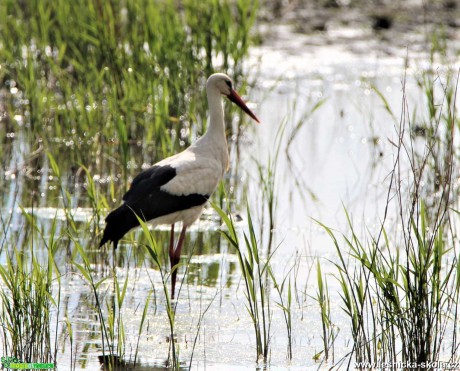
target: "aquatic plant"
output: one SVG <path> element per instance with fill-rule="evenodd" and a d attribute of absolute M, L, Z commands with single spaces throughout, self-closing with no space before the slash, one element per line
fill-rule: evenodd
<path fill-rule="evenodd" d="M 456 234 L 452 219 L 452 215 L 457 207 L 453 176 L 457 155 L 453 142 L 456 117 L 455 97 L 458 77 L 449 83 L 454 84 L 455 89 L 442 88 L 441 104 L 428 105 L 430 118 L 427 122 L 433 135 L 424 137 L 425 145 L 421 150 L 415 144 L 414 132 L 405 133 L 412 124 L 407 115 L 407 102 L 404 97 L 401 119 L 397 127 L 398 141 L 393 143 L 396 150 L 394 166 L 390 176 L 386 208 L 379 230 L 364 239 L 359 237 L 349 214 L 345 211 L 349 230 L 348 234 L 342 234 L 343 243 L 339 242 L 335 231 L 323 225 L 335 245 L 339 259 L 336 264 L 345 314 L 349 317 L 354 343 L 352 353 L 356 362 L 412 362 L 420 365 L 439 360 L 447 353 L 451 351 L 451 361 L 456 359 L 457 304 L 460 297 L 458 269 L 458 252 L 455 246 Z M 390 207 L 395 207 L 401 229 L 390 235 L 387 229 L 387 218 Z M 426 89 L 428 100 L 433 99 L 432 89 Z M 447 339 L 447 328 L 452 328 L 453 338 Z M 443 138 L 439 135 L 441 126 L 446 134 Z M 433 168 L 437 172 L 433 178 Z"/>
<path fill-rule="evenodd" d="M 168 275 L 163 265 L 161 260 L 158 246 L 152 234 L 149 230 L 146 222 L 144 222 L 142 218 L 138 216 L 138 220 L 144 235 L 147 239 L 148 243 L 144 245 L 151 258 L 156 265 L 160 273 L 165 302 L 166 312 L 167 313 L 170 331 L 169 341 L 170 347 L 170 356 L 168 359 L 169 366 L 174 370 L 179 369 L 180 365 L 179 358 L 179 351 L 177 348 L 175 336 L 175 305 L 171 299 L 168 287 L 168 276 L 172 275 L 172 270 L 169 275 Z M 179 268 L 179 263 L 171 269 L 174 270 Z"/>
<path fill-rule="evenodd" d="M 271 312 L 270 307 L 269 291 L 267 287 L 266 280 L 272 255 L 267 256 L 266 260 L 262 260 L 256 235 L 249 208 L 247 208 L 248 233 L 243 232 L 244 245 L 241 243 L 234 223 L 231 216 L 229 216 L 221 209 L 217 205 L 213 204 L 214 209 L 216 210 L 226 226 L 228 231 L 221 231 L 228 241 L 236 250 L 242 275 L 245 285 L 246 308 L 251 318 L 254 329 L 256 344 L 257 360 L 262 358 L 265 363 L 268 358 L 270 335 Z"/>
<path fill-rule="evenodd" d="M 322 327 L 322 332 L 323 350 L 320 352 L 324 354 L 324 360 L 329 361 L 329 352 L 331 348 L 333 348 L 335 340 L 338 334 L 339 330 L 332 321 L 331 314 L 331 303 L 328 288 L 327 280 L 323 278 L 320 263 L 318 259 L 316 266 L 317 276 L 317 285 L 316 296 L 313 297 L 318 303 L 320 310 L 320 315 Z M 334 362 L 334 353 L 332 356 L 332 362 Z M 314 356 L 318 359 L 318 354 Z"/>
<path fill-rule="evenodd" d="M 2 130 L 8 133 L 22 132 L 24 141 L 40 154 L 47 151 L 57 158 L 66 174 L 80 164 L 98 176 L 99 194 L 110 199 L 119 198 L 123 191 L 122 187 L 117 187 L 115 197 L 108 198 L 110 181 L 128 183 L 128 177 L 144 164 L 153 163 L 183 148 L 205 129 L 207 108 L 204 91 L 200 90 L 209 74 L 217 70 L 228 72 L 240 84 L 243 60 L 250 45 L 250 30 L 255 20 L 258 2 L 250 0 L 195 1 L 189 0 L 180 2 L 151 0 L 140 2 L 85 0 L 69 3 L 65 1 L 21 2 L 7 0 L 0 3 L 0 17 L 5 20 L 0 25 L 0 85 L 7 88 L 2 104 Z M 33 167 L 41 168 L 46 158 L 38 155 Z M 2 136 L 2 146 L 14 146 L 14 141 Z M 55 192 L 48 192 L 53 201 Z M 38 182 L 30 182 L 33 187 Z"/>
<path fill-rule="evenodd" d="M 24 210 L 25 224 L 31 228 L 31 233 L 24 247 L 12 241 L 5 255 L 5 265 L 0 265 L 0 281 L 2 288 L 0 295 L 0 319 L 2 324 L 0 328 L 3 348 L 3 354 L 16 358 L 23 362 L 43 362 L 48 363 L 56 360 L 57 343 L 53 341 L 52 332 L 57 330 L 60 305 L 60 273 L 54 259 L 54 255 L 57 247 L 56 230 L 56 223 L 52 223 L 50 236 L 46 237 L 36 223 L 35 215 Z M 34 239 L 41 241 L 45 246 L 44 258 L 38 256 L 34 249 Z M 53 320 L 57 322 L 53 331 Z M 57 312 L 57 316 L 52 316 L 53 311 Z"/>
<path fill-rule="evenodd" d="M 59 245 L 67 254 L 61 261 L 68 271 L 84 279 L 91 291 L 90 310 L 94 310 L 100 329 L 103 358 L 112 368 L 115 364 L 112 355 L 126 357 L 126 336 L 123 315 L 127 289 L 134 282 L 120 281 L 114 268 L 105 268 L 107 252 L 93 251 L 104 211 L 126 191 L 118 184 L 129 184 L 129 177 L 141 167 L 180 150 L 205 129 L 207 108 L 204 91 L 198 89 L 214 69 L 229 72 L 238 83 L 242 75 L 242 65 L 250 44 L 250 30 L 255 21 L 258 2 L 250 0 L 228 1 L 162 1 L 150 0 L 138 2 L 87 0 L 72 2 L 61 1 L 21 2 L 8 0 L 0 2 L 0 80 L 0 138 L 0 151 L 3 168 L 9 168 L 13 178 L 0 177 L 0 188 L 8 190 L 14 176 L 21 185 L 0 200 L 3 206 L 7 196 L 8 212 L 0 207 L 1 230 L 0 253 L 8 255 L 4 269 L 5 279 L 19 268 L 7 236 L 18 221 L 14 211 L 17 206 L 28 207 L 39 201 L 40 206 L 56 207 L 65 215 L 50 219 L 53 226 L 50 238 L 59 239 Z M 48 241 L 35 238 L 32 242 L 21 235 L 17 250 L 43 249 Z M 66 330 L 72 351 L 76 352 L 74 320 L 66 314 Z M 139 340 L 145 327 L 148 310 L 152 308 L 147 298 L 139 328 L 134 360 L 138 358 Z M 147 249 L 133 249 L 133 258 L 139 266 L 145 260 Z M 82 223 L 75 218 L 79 207 L 88 207 L 88 219 Z M 161 232 L 154 232 L 156 242 L 162 247 L 164 240 Z M 57 332 L 42 333 L 45 345 Z M 27 301 L 30 292 L 18 292 L 22 300 Z M 95 267 L 109 275 L 100 277 L 95 274 Z M 156 308 L 157 291 L 153 287 L 151 293 Z M 178 353 L 173 350 L 172 364 L 177 364 Z M 16 339 L 18 328 L 11 327 L 11 333 Z M 30 253 L 20 263 L 29 264 Z M 19 153 L 19 162 L 13 164 L 15 154 Z M 11 349 L 6 336 L 2 344 Z M 140 234 L 141 245 L 148 238 Z M 60 278 L 54 272 L 52 283 Z M 30 235 L 28 223 L 24 235 Z M 61 297 L 52 304 L 61 305 Z M 135 238 L 131 234 L 127 240 L 133 242 Z M 42 279 L 43 286 L 49 284 L 48 280 Z M 161 255 L 156 263 L 163 263 Z M 72 368 L 76 366 L 74 354 Z"/>
<path fill-rule="evenodd" d="M 269 264 L 267 270 L 271 279 L 273 283 L 274 289 L 278 292 L 279 302 L 275 302 L 283 312 L 284 321 L 286 326 L 288 342 L 287 349 L 287 358 L 291 360 L 293 356 L 292 349 L 293 342 L 292 327 L 292 288 L 290 275 L 291 269 L 287 272 L 280 284 L 277 280 L 273 271 L 273 270 Z M 287 281 L 287 293 L 285 293 L 285 287 Z"/>

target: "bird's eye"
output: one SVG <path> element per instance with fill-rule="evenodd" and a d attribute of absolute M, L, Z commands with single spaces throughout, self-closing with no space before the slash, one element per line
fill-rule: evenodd
<path fill-rule="evenodd" d="M 225 80 L 225 82 L 230 89 L 232 89 L 232 82 L 228 80 Z"/>

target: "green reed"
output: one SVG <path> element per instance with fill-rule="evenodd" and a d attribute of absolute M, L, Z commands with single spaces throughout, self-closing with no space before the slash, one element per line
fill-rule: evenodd
<path fill-rule="evenodd" d="M 249 32 L 255 20 L 257 1 L 208 1 L 186 0 L 179 2 L 167 0 L 152 0 L 136 2 L 90 0 L 66 1 L 33 1 L 22 4 L 11 0 L 7 0 L 0 5 L 0 14 L 5 21 L 0 26 L 0 57 L 3 61 L 0 76 L 1 85 L 16 86 L 18 90 L 9 100 L 10 112 L 22 110 L 13 109 L 13 103 L 19 98 L 24 99 L 22 109 L 29 121 L 25 124 L 43 138 L 69 136 L 75 139 L 97 135 L 96 141 L 106 143 L 112 137 L 121 145 L 122 157 L 126 156 L 128 142 L 136 138 L 143 138 L 154 143 L 157 151 L 155 158 L 163 157 L 171 152 L 171 146 L 178 148 L 181 140 L 189 139 L 180 135 L 171 135 L 170 131 L 177 132 L 195 122 L 205 123 L 205 95 L 197 89 L 216 68 L 213 58 L 220 57 L 223 62 L 220 68 L 225 71 L 233 70 L 233 77 L 239 80 L 243 60 L 250 44 Z"/>
<path fill-rule="evenodd" d="M 103 360 L 110 367 L 114 367 L 113 349 L 115 348 L 113 341 L 115 337 L 112 337 L 108 334 L 114 332 L 114 327 L 109 328 L 106 324 L 107 320 L 103 313 L 103 302 L 98 288 L 106 281 L 108 277 L 104 277 L 99 280 L 96 280 L 89 258 L 83 247 L 76 239 L 75 241 L 76 249 L 79 253 L 78 255 L 81 260 L 81 264 L 75 260 L 73 261 L 73 265 L 79 272 L 89 285 L 94 296 L 95 301 L 94 310 L 96 311 L 101 330 L 101 337 Z M 107 363 L 106 360 L 110 360 Z"/>
<path fill-rule="evenodd" d="M 348 224 L 348 233 L 341 234 L 342 243 L 337 237 L 337 233 L 323 225 L 335 245 L 338 256 L 337 273 L 345 313 L 349 317 L 354 343 L 352 352 L 356 361 L 381 362 L 412 362 L 420 365 L 439 360 L 457 360 L 457 305 L 460 298 L 458 256 L 454 218 L 458 207 L 456 190 L 453 186 L 458 158 L 458 153 L 454 145 L 454 133 L 457 129 L 455 100 L 458 77 L 439 86 L 432 81 L 425 90 L 428 103 L 427 117 L 423 118 L 427 135 L 423 137 L 424 147 L 415 146 L 421 131 L 414 130 L 407 112 L 408 105 L 404 94 L 401 119 L 395 129 L 398 135 L 398 141 L 393 143 L 396 155 L 393 169 L 390 175 L 387 202 L 380 228 L 375 232 L 369 231 L 366 237 L 360 237 L 349 213 L 345 212 Z M 396 211 L 398 230 L 389 233 L 389 208 Z M 429 73 L 422 78 L 427 81 L 433 76 Z"/>
<path fill-rule="evenodd" d="M 249 208 L 247 207 L 248 233 L 243 232 L 244 245 L 240 241 L 233 220 L 221 209 L 217 205 L 213 204 L 214 209 L 216 210 L 229 231 L 221 231 L 231 245 L 236 249 L 242 275 L 245 285 L 246 308 L 253 324 L 256 341 L 257 360 L 262 358 L 265 363 L 268 359 L 270 336 L 271 314 L 270 306 L 269 289 L 267 281 L 270 261 L 273 253 L 263 260 L 259 249 L 259 243 L 257 239 Z"/>
<path fill-rule="evenodd" d="M 317 289 L 316 294 L 313 298 L 319 304 L 322 329 L 323 350 L 320 352 L 324 354 L 324 360 L 328 362 L 331 348 L 333 349 L 334 343 L 339 331 L 338 329 L 332 321 L 331 316 L 331 301 L 330 299 L 327 281 L 323 276 L 319 259 L 316 266 L 317 274 Z M 334 354 L 332 354 L 332 362 L 334 362 Z M 319 357 L 318 353 L 315 357 Z"/>
<path fill-rule="evenodd" d="M 214 1 L 182 0 L 104 1 L 98 0 L 17 2 L 13 0 L 0 2 L 0 55 L 0 85 L 3 89 L 1 106 L 6 114 L 0 126 L 0 133 L 21 133 L 24 141 L 38 154 L 30 165 L 38 170 L 50 160 L 43 153 L 50 153 L 60 165 L 64 177 L 81 164 L 102 180 L 110 179 L 96 184 L 100 194 L 110 200 L 120 199 L 131 176 L 139 171 L 142 164 L 151 164 L 184 148 L 205 129 L 207 107 L 204 86 L 208 74 L 218 71 L 228 72 L 238 85 L 242 85 L 242 65 L 251 44 L 250 36 L 257 12 L 258 2 L 253 0 L 224 0 Z M 0 153 L 10 154 L 16 142 L 1 134 Z M 26 190 L 38 183 L 30 181 Z"/>
<path fill-rule="evenodd" d="M 136 364 L 139 353 L 139 343 L 144 331 L 152 294 L 154 290 L 150 291 L 143 306 L 140 323 L 137 329 L 137 339 L 134 349 L 134 354 L 127 352 L 127 340 L 124 310 L 128 289 L 137 283 L 131 281 L 129 274 L 129 263 L 123 263 L 123 257 L 117 258 L 117 251 L 109 252 L 113 260 L 113 265 L 111 269 L 105 269 L 106 273 L 101 275 L 100 270 L 104 271 L 104 267 L 97 257 L 103 254 L 107 259 L 107 252 L 96 250 L 96 258 L 93 251 L 88 251 L 79 241 L 77 236 L 73 235 L 72 240 L 75 246 L 71 264 L 86 282 L 91 290 L 94 301 L 89 307 L 96 313 L 100 328 L 101 346 L 102 354 L 99 358 L 101 363 L 110 370 L 118 369 L 118 367 L 132 367 Z M 126 277 L 121 280 L 118 276 L 116 267 L 120 265 L 126 265 Z M 139 259 L 143 261 L 145 257 L 141 253 L 140 257 L 131 257 L 135 260 Z M 71 326 L 70 321 L 67 326 Z"/>
<path fill-rule="evenodd" d="M 169 343 L 170 345 L 168 360 L 168 366 L 177 371 L 180 367 L 179 356 L 179 349 L 177 348 L 175 336 L 175 306 L 170 297 L 168 286 L 168 277 L 172 273 L 167 274 L 163 267 L 162 259 L 160 257 L 160 251 L 155 239 L 149 230 L 147 224 L 139 216 L 138 219 L 144 235 L 148 241 L 145 247 L 147 251 L 160 273 L 166 309 L 170 331 Z M 176 266 L 170 269 L 177 269 L 180 267 Z M 177 296 L 179 297 L 180 290 L 179 288 Z"/>
<path fill-rule="evenodd" d="M 287 332 L 288 343 L 287 348 L 287 358 L 291 360 L 293 356 L 292 347 L 293 343 L 292 326 L 292 288 L 290 275 L 290 271 L 286 274 L 280 284 L 277 280 L 273 271 L 270 265 L 269 265 L 267 270 L 273 283 L 274 289 L 278 292 L 279 301 L 276 303 L 281 310 L 282 310 Z M 287 293 L 285 294 L 286 281 L 287 283 Z"/>
<path fill-rule="evenodd" d="M 26 237 L 29 244 L 23 247 L 12 241 L 5 253 L 6 265 L 0 265 L 0 283 L 3 287 L 0 296 L 1 307 L 0 311 L 1 327 L 1 333 L 4 354 L 10 357 L 14 357 L 24 362 L 52 362 L 56 360 L 57 350 L 57 344 L 52 335 L 57 333 L 57 329 L 60 306 L 60 273 L 54 259 L 55 253 L 58 245 L 56 235 L 56 222 L 52 223 L 49 236 L 46 236 L 36 223 L 34 214 L 24 211 L 25 225 L 31 228 L 30 235 Z M 34 252 L 34 246 L 39 243 L 43 243 L 45 248 L 41 255 Z M 53 320 L 57 328 L 53 329 Z M 57 313 L 53 318 L 52 311 Z"/>
<path fill-rule="evenodd" d="M 6 113 L 0 126 L 0 133 L 21 133 L 32 154 L 26 153 L 24 165 L 36 170 L 47 167 L 50 187 L 45 190 L 45 206 L 57 206 L 65 212 L 62 224 L 57 217 L 51 222 L 61 228 L 55 237 L 54 228 L 51 234 L 68 253 L 63 262 L 68 270 L 82 277 L 91 290 L 93 300 L 92 307 L 99 323 L 104 360 L 113 368 L 116 360 L 105 355 L 126 356 L 126 336 L 123 315 L 128 287 L 134 283 L 119 280 L 113 269 L 110 277 L 99 277 L 96 269 L 103 269 L 105 255 L 94 249 L 99 238 L 102 217 L 113 204 L 118 202 L 129 184 L 129 177 L 140 170 L 140 165 L 152 163 L 183 148 L 205 130 L 207 107 L 203 85 L 211 72 L 226 71 L 242 86 L 242 66 L 250 45 L 250 30 L 255 20 L 258 2 L 250 0 L 185 1 L 159 0 L 127 1 L 78 0 L 34 1 L 21 2 L 7 0 L 0 2 L 0 81 L 2 99 L 0 106 Z M 174 308 L 169 302 L 168 315 L 171 326 L 172 365 L 177 365 L 179 357 L 174 341 Z M 17 140 L 8 140 L 1 134 L 0 153 L 6 165 Z M 21 196 L 36 188 L 39 181 L 25 179 L 26 186 L 18 190 L 20 203 L 36 201 Z M 87 222 L 76 221 L 75 215 L 76 207 L 89 207 L 91 216 Z M 66 314 L 66 326 L 71 346 L 76 343 L 75 324 Z M 149 304 L 149 298 L 145 305 L 138 333 L 138 343 L 145 326 Z M 147 256 L 143 248 L 135 253 L 136 264 Z M 4 268 L 9 275 L 9 269 L 19 269 L 15 258 Z M 27 239 L 18 250 L 32 248 Z M 31 292 L 23 292 L 20 296 L 27 301 Z M 56 269 L 51 278 L 55 283 L 59 276 Z M 2 240 L 1 251 L 5 251 L 9 244 Z M 0 188 L 8 184 L 3 177 L 0 181 Z M 155 263 L 163 263 L 162 257 L 157 255 Z M 47 246 L 42 238 L 37 246 Z M 126 238 L 132 242 L 135 238 L 131 235 Z M 50 306 L 61 304 L 57 299 Z M 154 245 L 143 235 L 149 246 Z M 2 230 L 11 227 L 9 222 Z M 153 289 L 153 301 L 157 294 Z"/>

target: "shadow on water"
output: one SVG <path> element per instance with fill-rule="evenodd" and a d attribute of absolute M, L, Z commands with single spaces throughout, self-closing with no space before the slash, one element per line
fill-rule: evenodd
<path fill-rule="evenodd" d="M 101 365 L 101 370 L 106 371 L 145 371 L 149 370 L 154 371 L 168 370 L 169 369 L 167 361 L 163 364 L 141 365 L 134 365 L 119 359 L 117 356 L 99 356 L 98 359 Z M 176 370 L 181 371 L 189 370 L 188 366 L 181 366 Z"/>

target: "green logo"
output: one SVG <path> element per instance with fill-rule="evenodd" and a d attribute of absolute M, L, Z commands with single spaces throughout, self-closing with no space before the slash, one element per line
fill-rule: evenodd
<path fill-rule="evenodd" d="M 1 361 L 2 365 L 5 369 L 14 369 L 18 370 L 31 369 L 54 369 L 54 363 L 28 363 L 21 361 L 21 360 L 14 357 L 1 357 Z"/>

